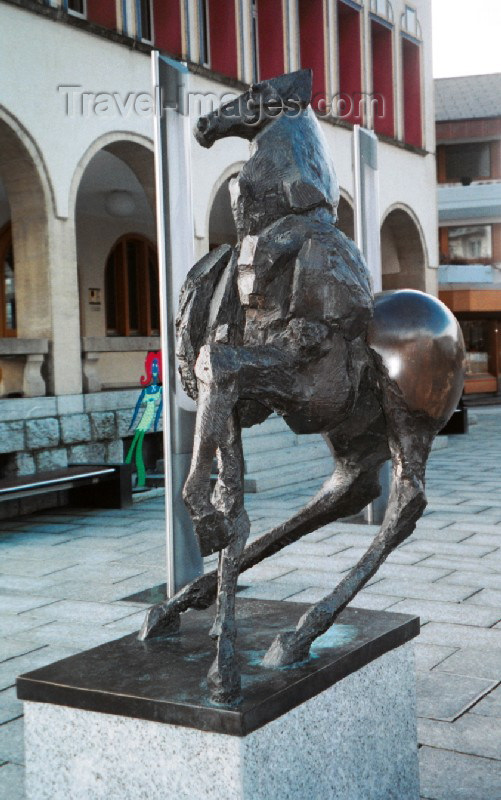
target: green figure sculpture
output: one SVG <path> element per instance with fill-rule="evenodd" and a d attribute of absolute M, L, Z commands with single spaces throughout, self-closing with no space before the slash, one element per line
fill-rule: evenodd
<path fill-rule="evenodd" d="M 163 401 L 161 384 L 162 378 L 161 351 L 147 353 L 145 361 L 145 369 L 146 375 L 140 379 L 141 386 L 145 387 L 140 393 L 129 428 L 131 431 L 144 401 L 145 405 L 144 410 L 135 430 L 134 436 L 124 463 L 131 464 L 135 452 L 135 462 L 137 470 L 137 478 L 136 489 L 144 489 L 146 485 L 146 472 L 142 452 L 144 436 L 150 430 L 153 423 L 156 432 L 161 414 Z M 155 412 L 157 400 L 158 404 Z"/>

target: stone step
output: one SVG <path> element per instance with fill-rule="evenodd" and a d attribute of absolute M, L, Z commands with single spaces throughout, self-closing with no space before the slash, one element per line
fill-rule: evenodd
<path fill-rule="evenodd" d="M 282 431 L 254 437 L 243 435 L 243 445 L 245 458 L 249 454 L 269 452 L 271 450 L 286 449 L 292 447 L 296 444 L 298 437 L 292 431 L 288 430 L 285 425 L 285 430 Z"/>
<path fill-rule="evenodd" d="M 243 431 L 243 438 L 244 440 L 270 434 L 271 433 L 278 433 L 290 430 L 284 421 L 280 416 L 273 414 L 262 423 L 249 428 L 245 428 Z"/>
<path fill-rule="evenodd" d="M 332 460 L 328 454 L 326 458 L 319 458 L 313 461 L 305 463 L 302 462 L 293 464 L 288 467 L 283 466 L 279 468 L 265 469 L 255 473 L 251 473 L 245 476 L 245 491 L 251 493 L 257 493 L 263 491 L 291 486 L 300 483 L 316 478 L 328 477 L 333 471 Z"/>
<path fill-rule="evenodd" d="M 329 452 L 324 442 L 301 442 L 292 447 L 284 448 L 277 448 L 272 440 L 270 450 L 264 449 L 260 451 L 249 454 L 245 454 L 245 474 L 256 473 L 261 472 L 263 469 L 270 470 L 278 467 L 301 466 L 329 456 Z"/>

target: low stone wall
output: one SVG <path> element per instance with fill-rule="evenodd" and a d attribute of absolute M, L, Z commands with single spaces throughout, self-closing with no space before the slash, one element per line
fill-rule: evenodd
<path fill-rule="evenodd" d="M 2 400 L 0 404 L 0 477 L 35 474 L 39 472 L 61 469 L 71 464 L 88 463 L 121 463 L 124 459 L 124 440 L 134 434 L 129 428 L 140 389 L 102 392 L 94 394 L 53 397 L 23 398 Z M 54 498 L 45 495 L 25 501 L 1 504 L 0 509 L 0 518 L 18 513 L 27 513 L 38 508 L 54 505 Z"/>

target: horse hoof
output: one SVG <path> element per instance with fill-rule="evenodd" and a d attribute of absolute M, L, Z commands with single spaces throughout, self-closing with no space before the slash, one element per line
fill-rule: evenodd
<path fill-rule="evenodd" d="M 220 511 L 215 510 L 203 516 L 196 521 L 195 525 L 195 529 L 202 557 L 206 557 L 225 548 L 228 544 L 230 539 L 232 530 L 225 517 Z"/>
<path fill-rule="evenodd" d="M 262 662 L 263 666 L 270 668 L 275 668 L 287 666 L 303 662 L 309 658 L 310 644 L 298 640 L 296 633 L 289 631 L 278 635 L 274 640 L 263 658 Z"/>
<path fill-rule="evenodd" d="M 228 705 L 233 705 L 237 703 L 241 700 L 241 684 L 239 672 L 236 667 L 231 668 L 227 668 L 221 671 L 218 667 L 218 660 L 216 659 L 208 673 L 207 678 L 211 699 L 213 703 Z"/>
<path fill-rule="evenodd" d="M 180 613 L 174 609 L 170 608 L 165 604 L 160 604 L 149 609 L 146 615 L 141 629 L 138 635 L 138 639 L 142 641 L 160 636 L 176 634 L 180 628 Z"/>
<path fill-rule="evenodd" d="M 216 619 L 213 624 L 209 632 L 209 637 L 214 640 L 216 640 L 221 636 L 222 630 L 222 626 L 220 622 Z"/>

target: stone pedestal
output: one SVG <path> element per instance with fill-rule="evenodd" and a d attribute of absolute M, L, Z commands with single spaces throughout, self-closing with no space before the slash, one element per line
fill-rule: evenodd
<path fill-rule="evenodd" d="M 258 665 L 265 649 L 279 628 L 290 627 L 306 607 L 296 604 L 246 600 L 239 603 L 239 649 L 242 655 L 244 700 L 233 708 L 214 706 L 208 698 L 205 676 L 213 655 L 208 633 L 210 612 L 191 612 L 183 618 L 183 632 L 178 637 L 142 644 L 131 635 L 18 678 L 18 695 L 25 700 L 27 800 L 203 800 L 419 800 L 415 703 L 415 674 L 411 639 L 419 631 L 418 619 L 404 615 L 347 609 L 333 628 L 316 644 L 310 660 L 299 667 L 267 671 Z"/>

